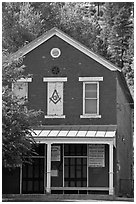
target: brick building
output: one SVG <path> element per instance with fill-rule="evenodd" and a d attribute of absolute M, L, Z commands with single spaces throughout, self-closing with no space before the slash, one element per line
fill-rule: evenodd
<path fill-rule="evenodd" d="M 123 194 L 130 194 L 132 187 L 133 143 L 132 138 L 132 117 L 133 101 L 125 80 L 120 69 L 103 58 L 97 55 L 80 43 L 56 28 L 51 29 L 51 30 L 22 48 L 14 54 L 17 56 L 21 55 L 25 56 L 24 63 L 26 67 L 25 72 L 33 76 L 26 79 L 20 79 L 14 86 L 14 91 L 17 96 L 27 96 L 29 103 L 29 108 L 38 110 L 41 109 L 44 113 L 41 126 L 37 127 L 33 127 L 34 131 L 33 136 L 38 145 L 37 148 L 38 155 L 33 157 L 33 164 L 24 164 L 10 172 L 7 168 L 3 170 L 3 193 L 51 193 L 107 193 L 110 195 L 122 193 Z"/>

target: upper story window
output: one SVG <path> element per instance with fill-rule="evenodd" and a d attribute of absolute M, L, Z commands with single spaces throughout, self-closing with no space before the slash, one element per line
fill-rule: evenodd
<path fill-rule="evenodd" d="M 59 48 L 53 48 L 50 53 L 53 58 L 58 58 L 61 54 L 61 52 Z"/>
<path fill-rule="evenodd" d="M 45 118 L 65 118 L 65 115 L 63 113 L 63 96 L 64 82 L 68 80 L 67 79 L 66 77 L 59 78 L 55 77 L 57 78 L 43 78 L 43 81 L 46 82 L 47 82 L 47 116 L 46 114 Z"/>
<path fill-rule="evenodd" d="M 84 85 L 83 90 L 84 88 L 83 94 L 84 92 L 84 110 L 83 114 L 97 114 L 98 116 L 98 108 L 99 92 L 99 83 L 95 82 L 85 82 Z"/>
<path fill-rule="evenodd" d="M 80 118 L 101 118 L 101 115 L 99 113 L 99 81 L 103 81 L 103 77 L 79 77 L 79 81 L 82 81 L 83 83 L 83 115 L 80 116 Z"/>
<path fill-rule="evenodd" d="M 27 99 L 28 99 L 28 82 L 32 82 L 32 78 L 22 78 L 16 81 L 16 82 L 12 84 L 12 90 L 14 95 L 20 99 L 22 98 Z"/>

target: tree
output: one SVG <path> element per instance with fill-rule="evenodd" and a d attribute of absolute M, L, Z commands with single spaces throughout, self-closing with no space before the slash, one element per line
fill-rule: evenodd
<path fill-rule="evenodd" d="M 11 88 L 11 83 L 16 81 L 19 77 L 23 76 L 23 73 L 24 67 L 20 65 L 21 60 L 15 59 L 10 61 L 10 62 L 6 59 L 4 54 L 3 69 L 3 80 L 2 113 L 2 155 L 3 165 L 5 166 L 12 167 L 22 163 L 24 161 L 26 161 L 25 156 L 30 156 L 35 152 L 32 146 L 34 142 L 32 135 L 32 126 L 38 124 L 39 116 L 40 116 L 42 112 L 41 111 L 29 110 L 26 107 L 26 103 L 25 99 L 19 99 L 13 95 Z"/>
<path fill-rule="evenodd" d="M 114 3 L 106 3 L 105 6 L 105 11 L 103 17 L 103 25 L 100 37 L 103 41 L 103 49 L 105 45 L 105 52 L 102 53 L 102 55 L 119 67 L 121 68 L 126 78 L 128 84 L 131 89 L 133 89 L 134 79 L 134 71 L 133 66 L 134 50 L 133 46 L 134 42 L 133 32 L 134 28 L 133 21 L 133 2 L 120 2 L 116 3 L 112 2 Z"/>
<path fill-rule="evenodd" d="M 122 68 L 123 68 L 124 63 L 123 59 L 123 55 L 128 48 L 129 46 L 129 39 L 131 38 L 131 34 L 132 30 L 130 29 L 130 25 L 132 25 L 132 23 L 130 20 L 131 12 L 132 8 L 131 10 L 132 5 L 128 3 L 124 3 L 121 8 L 120 8 L 117 16 L 114 16 L 114 24 L 112 27 L 108 41 L 109 45 L 110 45 L 108 51 L 110 54 L 111 52 L 111 58 L 110 56 L 111 61 L 115 63 L 118 66 Z"/>
<path fill-rule="evenodd" d="M 3 2 L 2 7 L 2 22 L 3 42 L 3 48 L 8 50 L 8 52 L 14 52 L 27 43 L 28 43 L 36 38 L 41 29 L 40 13 L 36 12 L 29 2 L 14 2 L 16 3 L 10 2 Z"/>
<path fill-rule="evenodd" d="M 123 68 L 122 70 L 125 76 L 126 80 L 131 92 L 132 96 L 134 96 L 134 36 L 132 33 L 132 36 L 129 41 L 129 46 L 125 53 L 124 54 L 123 58 L 124 64 Z"/>
<path fill-rule="evenodd" d="M 90 18 L 89 14 L 94 12 L 94 7 L 95 6 L 90 3 L 87 4 L 88 5 L 89 4 L 89 9 L 87 5 L 86 7 L 86 3 L 78 3 L 72 2 L 68 3 L 64 2 L 46 2 L 42 3 L 31 3 L 31 5 L 35 8 L 37 12 L 41 12 L 40 18 L 41 20 L 41 26 L 42 26 L 40 34 L 42 34 L 50 29 L 54 27 L 57 27 L 75 39 L 87 46 L 92 50 L 95 51 L 99 50 L 98 47 L 97 43 L 99 42 L 99 38 L 97 38 L 100 34 L 100 27 L 98 21 L 97 16 Z"/>
<path fill-rule="evenodd" d="M 133 2 L 110 2 L 106 3 L 84 2 L 35 2 L 3 2 L 2 6 L 3 18 L 2 26 L 3 38 L 3 49 L 8 50 L 9 54 L 14 52 L 24 45 L 55 26 L 57 27 L 72 37 L 85 45 L 95 52 L 103 56 L 118 66 L 122 68 L 125 76 L 130 87 L 133 87 L 133 80 L 134 76 L 133 61 L 134 51 L 133 44 L 134 40 L 133 31 Z M 30 110 L 24 111 L 24 107 L 27 103 L 18 103 L 18 99 L 12 96 L 11 83 L 15 81 L 22 76 L 23 76 L 24 72 L 23 73 L 24 67 L 20 65 L 23 64 L 23 59 L 16 59 L 9 61 L 9 56 L 3 52 L 4 57 L 3 64 L 3 140 L 3 157 L 7 164 L 10 163 L 17 163 L 24 159 L 23 156 L 30 153 L 29 149 L 31 149 L 30 141 L 27 136 L 27 135 L 31 136 L 31 130 L 32 120 L 36 123 L 35 119 L 38 119 L 39 112 Z"/>
<path fill-rule="evenodd" d="M 61 17 L 60 22 L 61 28 L 64 32 L 68 34 L 75 39 L 82 43 L 88 47 L 93 51 L 97 52 L 98 50 L 98 44 L 100 32 L 101 29 L 96 15 L 91 17 L 89 14 L 89 11 L 90 13 L 92 8 L 91 6 L 88 12 L 88 7 L 83 3 L 65 3 L 61 9 L 61 14 L 60 12 Z"/>

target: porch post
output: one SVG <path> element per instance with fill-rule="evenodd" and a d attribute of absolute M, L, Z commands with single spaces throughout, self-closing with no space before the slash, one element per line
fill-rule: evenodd
<path fill-rule="evenodd" d="M 114 195 L 113 180 L 113 145 L 114 144 L 110 143 L 109 148 L 109 195 Z"/>
<path fill-rule="evenodd" d="M 45 142 L 44 147 L 44 195 L 46 192 L 47 178 L 47 147 Z"/>
<path fill-rule="evenodd" d="M 51 143 L 47 143 L 47 182 L 46 193 L 51 193 Z"/>
<path fill-rule="evenodd" d="M 20 166 L 20 194 L 22 194 L 22 163 Z"/>

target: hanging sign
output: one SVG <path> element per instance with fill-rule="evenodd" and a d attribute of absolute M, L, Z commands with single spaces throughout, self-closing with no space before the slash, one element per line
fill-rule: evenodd
<path fill-rule="evenodd" d="M 89 167 L 105 167 L 105 146 L 100 144 L 101 145 L 99 145 L 91 144 L 93 145 L 89 145 L 89 150 L 88 161 Z"/>
<path fill-rule="evenodd" d="M 58 170 L 51 170 L 51 176 L 53 177 L 57 177 L 58 175 Z"/>
<path fill-rule="evenodd" d="M 60 146 L 52 146 L 51 149 L 51 161 L 60 161 Z"/>

